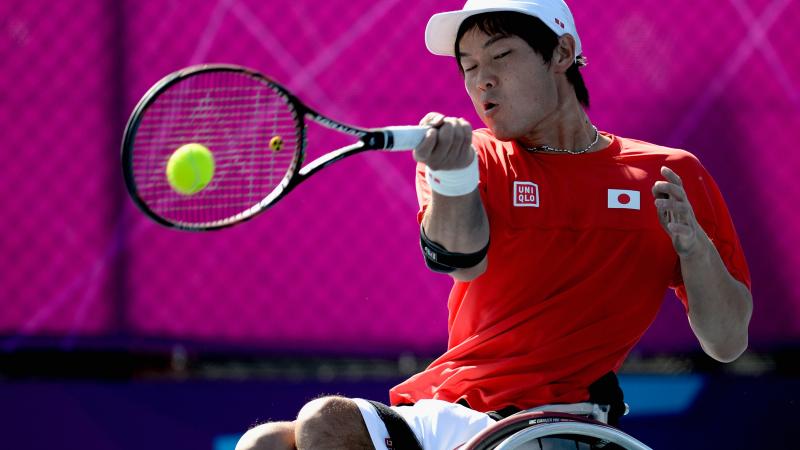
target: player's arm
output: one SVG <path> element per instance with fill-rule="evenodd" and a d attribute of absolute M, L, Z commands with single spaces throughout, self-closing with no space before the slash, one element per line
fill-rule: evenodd
<path fill-rule="evenodd" d="M 431 186 L 431 200 L 421 221 L 422 231 L 427 239 L 440 247 L 447 253 L 474 263 L 471 267 L 459 268 L 449 274 L 454 278 L 461 281 L 469 281 L 479 276 L 486 270 L 487 262 L 485 255 L 489 239 L 489 226 L 487 216 L 476 184 L 473 189 L 469 186 L 464 189 L 442 193 L 437 191 L 448 191 L 447 186 L 439 187 Z M 434 173 L 459 173 L 454 171 L 465 170 L 476 163 L 478 157 L 472 146 L 472 128 L 464 119 L 447 118 L 437 113 L 429 113 L 419 124 L 432 126 L 422 143 L 414 151 L 415 160 L 426 165 Z M 442 179 L 443 184 L 449 180 Z"/>
<path fill-rule="evenodd" d="M 679 176 L 669 168 L 664 167 L 661 172 L 667 181 L 657 181 L 652 189 L 661 222 L 673 241 L 673 245 L 680 258 L 681 271 L 688 298 L 689 322 L 704 351 L 710 356 L 722 362 L 732 362 L 746 350 L 748 343 L 748 327 L 752 312 L 752 297 L 749 289 L 730 274 L 713 243 L 698 223 Z"/>

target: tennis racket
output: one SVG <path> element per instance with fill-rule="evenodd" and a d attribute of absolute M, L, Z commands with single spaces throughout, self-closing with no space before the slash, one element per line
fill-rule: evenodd
<path fill-rule="evenodd" d="M 138 103 L 127 124 L 122 142 L 122 166 L 127 189 L 138 208 L 159 224 L 182 230 L 203 231 L 224 228 L 248 220 L 276 203 L 299 184 L 323 168 L 340 159 L 369 150 L 397 151 L 413 149 L 423 140 L 427 126 L 399 126 L 376 129 L 361 129 L 328 118 L 308 107 L 285 88 L 257 71 L 233 65 L 201 65 L 186 68 L 168 75 L 153 86 Z M 210 182 L 198 192 L 189 195 L 178 193 L 168 182 L 166 171 L 168 160 L 179 147 L 190 143 L 199 144 L 209 149 L 214 161 L 214 175 Z M 328 153 L 303 166 L 306 152 L 306 118 L 332 129 L 357 137 L 358 142 Z"/>

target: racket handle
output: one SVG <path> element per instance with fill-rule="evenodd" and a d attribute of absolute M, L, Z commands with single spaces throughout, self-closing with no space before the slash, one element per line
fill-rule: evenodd
<path fill-rule="evenodd" d="M 386 139 L 383 141 L 388 143 L 386 150 L 398 151 L 405 150 L 411 150 L 421 143 L 425 136 L 426 131 L 430 128 L 427 126 L 392 126 L 383 129 Z"/>

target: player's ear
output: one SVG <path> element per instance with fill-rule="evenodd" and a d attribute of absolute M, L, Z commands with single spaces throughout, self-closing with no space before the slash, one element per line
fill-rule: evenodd
<path fill-rule="evenodd" d="M 564 73 L 571 67 L 575 60 L 575 40 L 571 35 L 565 34 L 558 39 L 558 44 L 554 50 L 551 63 L 556 71 L 556 73 Z"/>

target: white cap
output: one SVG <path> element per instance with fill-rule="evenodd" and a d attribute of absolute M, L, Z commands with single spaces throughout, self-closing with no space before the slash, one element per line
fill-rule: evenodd
<path fill-rule="evenodd" d="M 563 0 L 468 0 L 462 10 L 439 13 L 432 16 L 428 22 L 425 33 L 426 47 L 434 54 L 446 56 L 454 56 L 454 47 L 458 31 L 462 22 L 470 16 L 488 12 L 505 11 L 518 12 L 538 18 L 560 37 L 565 34 L 570 34 L 575 40 L 575 59 L 582 54 L 581 42 L 577 32 L 571 11 Z"/>

